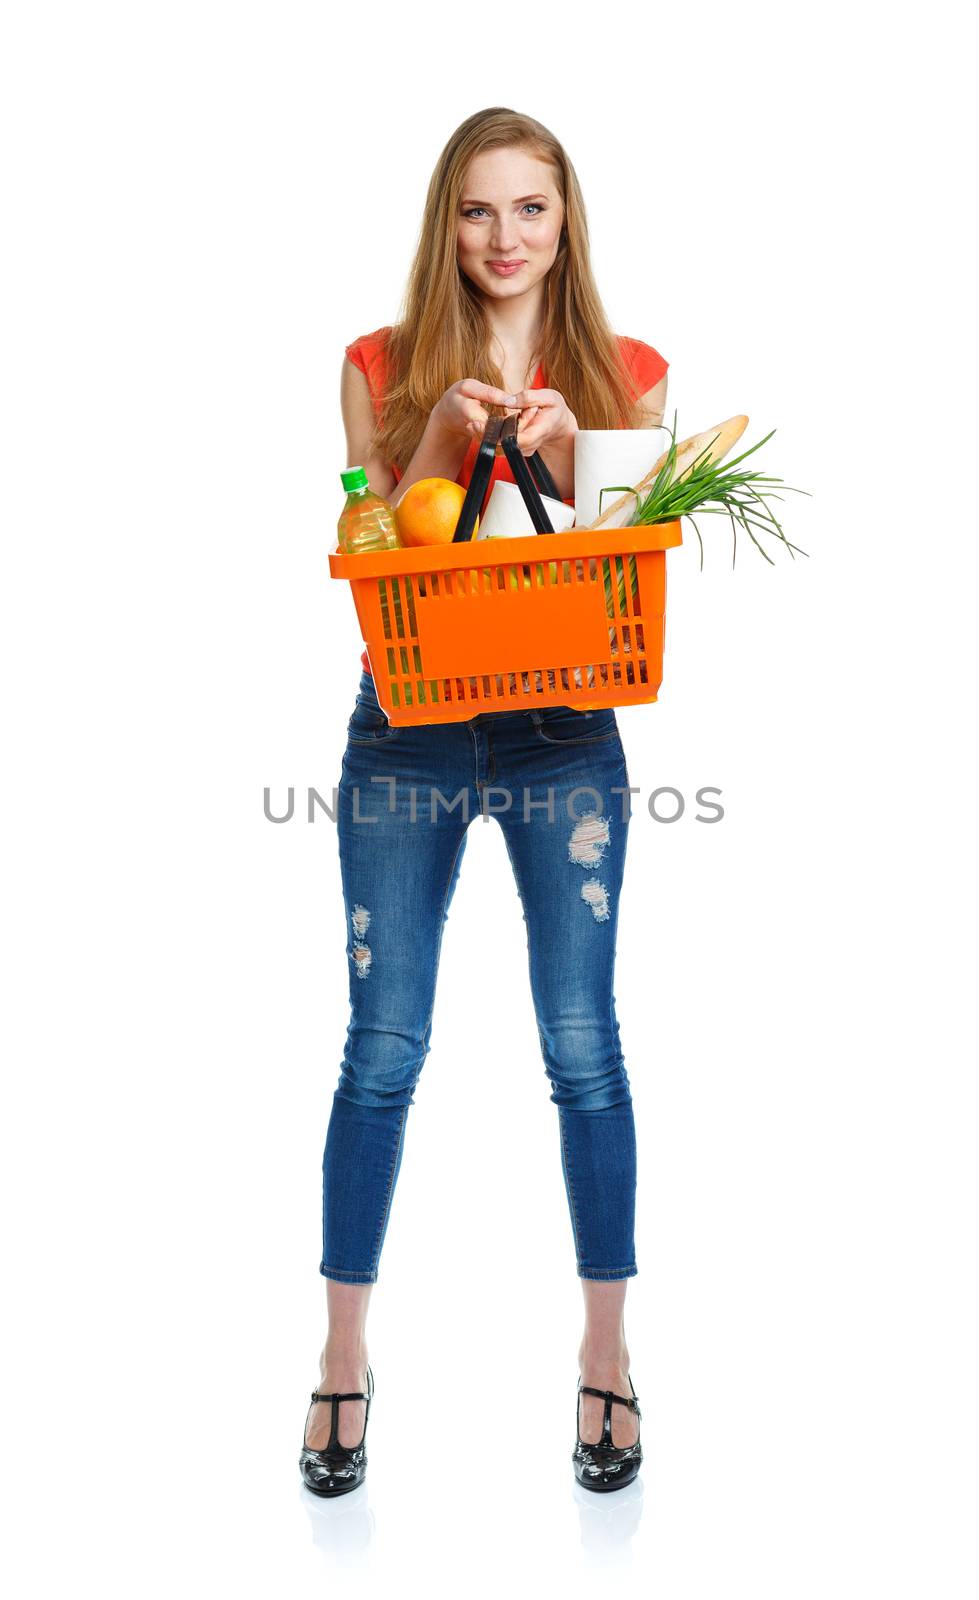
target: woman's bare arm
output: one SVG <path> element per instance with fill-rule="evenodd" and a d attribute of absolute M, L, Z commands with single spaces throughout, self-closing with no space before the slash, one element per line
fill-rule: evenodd
<path fill-rule="evenodd" d="M 340 399 L 347 446 L 347 467 L 362 465 L 366 471 L 370 488 L 384 499 L 388 499 L 396 483 L 392 467 L 377 453 L 368 456 L 369 442 L 375 426 L 373 405 L 366 376 L 346 355 L 342 366 Z"/>
<path fill-rule="evenodd" d="M 372 489 L 395 507 L 409 486 L 426 477 L 439 477 L 456 480 L 473 436 L 445 429 L 431 414 L 421 439 L 401 479 L 397 480 L 390 464 L 376 452 L 368 457 L 367 452 L 375 421 L 370 391 L 365 374 L 345 356 L 341 379 L 341 407 L 346 435 L 348 466 L 363 465 Z M 496 394 L 495 390 L 486 389 L 487 394 Z"/>
<path fill-rule="evenodd" d="M 661 426 L 663 422 L 663 415 L 665 410 L 668 375 L 664 374 L 663 378 L 650 390 L 640 397 L 638 403 L 646 419 L 638 425 L 645 427 L 652 428 Z"/>

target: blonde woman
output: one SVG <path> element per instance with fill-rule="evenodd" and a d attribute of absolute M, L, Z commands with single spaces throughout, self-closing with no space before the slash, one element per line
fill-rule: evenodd
<path fill-rule="evenodd" d="M 615 938 L 628 826 L 620 796 L 629 779 L 614 710 L 580 711 L 561 706 L 480 714 L 458 723 L 393 728 L 379 707 L 365 652 L 339 786 L 338 838 L 346 918 L 351 1012 L 344 1055 L 328 1127 L 323 1166 L 323 1255 L 329 1324 L 299 1459 L 304 1483 L 327 1497 L 357 1488 L 366 1474 L 366 1432 L 373 1386 L 366 1337 L 367 1314 L 402 1158 L 407 1115 L 429 1046 L 442 932 L 464 853 L 469 816 L 480 814 L 485 786 L 508 786 L 515 803 L 498 814 L 525 913 L 531 985 L 544 1064 L 557 1112 L 560 1156 L 584 1305 L 573 1465 L 577 1482 L 596 1491 L 620 1488 L 635 1476 L 643 1455 L 623 1317 L 627 1280 L 637 1272 L 634 1238 L 636 1149 L 633 1109 L 612 998 Z M 400 322 L 356 339 L 346 350 L 340 390 L 350 465 L 364 465 L 371 488 L 396 505 L 409 486 L 428 476 L 468 482 L 488 416 L 516 412 L 520 451 L 540 454 L 562 497 L 572 502 L 576 428 L 654 427 L 663 422 L 667 363 L 652 346 L 610 330 L 591 272 L 583 199 L 573 167 L 558 140 L 534 118 L 493 107 L 469 117 L 450 138 L 433 172 Z M 565 799 L 581 786 L 598 792 L 603 802 L 570 821 Z M 428 808 L 428 788 L 472 802 L 462 809 Z M 519 796 L 545 801 L 550 787 L 556 804 L 524 807 Z M 513 481 L 502 454 L 492 475 Z M 413 822 L 408 815 L 410 789 L 419 795 Z"/>

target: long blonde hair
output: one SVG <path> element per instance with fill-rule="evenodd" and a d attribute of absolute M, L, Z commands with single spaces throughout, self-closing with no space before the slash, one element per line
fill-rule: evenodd
<path fill-rule="evenodd" d="M 640 425 L 640 416 L 615 336 L 607 320 L 591 270 L 585 208 L 577 176 L 560 142 L 537 120 L 505 108 L 495 107 L 474 113 L 455 130 L 440 155 L 429 184 L 418 247 L 409 275 L 399 322 L 393 328 L 387 346 L 387 386 L 371 447 L 404 471 L 421 438 L 431 409 L 448 387 L 463 377 L 473 377 L 496 387 L 505 387 L 502 374 L 490 356 L 490 330 L 476 288 L 460 269 L 457 257 L 458 214 L 467 170 L 472 159 L 487 149 L 520 146 L 552 164 L 564 208 L 564 224 L 556 258 L 546 277 L 543 325 L 539 348 L 549 386 L 561 392 L 582 428 L 600 429 Z"/>

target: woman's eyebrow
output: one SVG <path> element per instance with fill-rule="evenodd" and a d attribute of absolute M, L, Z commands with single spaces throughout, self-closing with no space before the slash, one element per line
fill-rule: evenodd
<path fill-rule="evenodd" d="M 524 203 L 531 200 L 538 199 L 548 199 L 546 195 L 540 193 L 521 197 L 511 202 L 517 204 Z M 464 205 L 477 205 L 488 206 L 490 202 L 477 199 L 464 199 L 461 203 Z"/>

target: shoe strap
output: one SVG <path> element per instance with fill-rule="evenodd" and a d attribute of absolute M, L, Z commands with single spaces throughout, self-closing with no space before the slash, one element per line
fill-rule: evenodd
<path fill-rule="evenodd" d="M 620 1396 L 611 1391 L 603 1391 L 590 1386 L 582 1385 L 579 1381 L 578 1392 L 593 1395 L 604 1400 L 602 1431 L 598 1442 L 598 1446 L 614 1448 L 611 1426 L 611 1408 L 613 1403 L 621 1403 L 641 1417 L 638 1401 L 638 1396 L 634 1394 L 630 1397 Z M 580 1428 L 577 1434 L 580 1441 Z"/>
<path fill-rule="evenodd" d="M 323 1393 L 314 1390 L 311 1394 L 311 1402 L 330 1401 L 332 1405 L 330 1434 L 326 1448 L 327 1452 L 343 1449 L 359 1448 L 363 1445 L 368 1425 L 371 1401 L 374 1389 L 373 1374 L 368 1365 L 368 1392 L 342 1393 L 337 1392 Z M 339 1445 L 338 1435 L 339 1417 L 339 1404 L 345 1400 L 365 1400 L 366 1404 L 364 1431 L 359 1445 L 355 1447 L 343 1447 Z"/>
<path fill-rule="evenodd" d="M 638 1396 L 626 1397 L 618 1395 L 611 1391 L 603 1391 L 593 1387 L 580 1385 L 579 1392 L 588 1394 L 614 1402 L 621 1403 L 634 1410 L 638 1410 Z"/>

